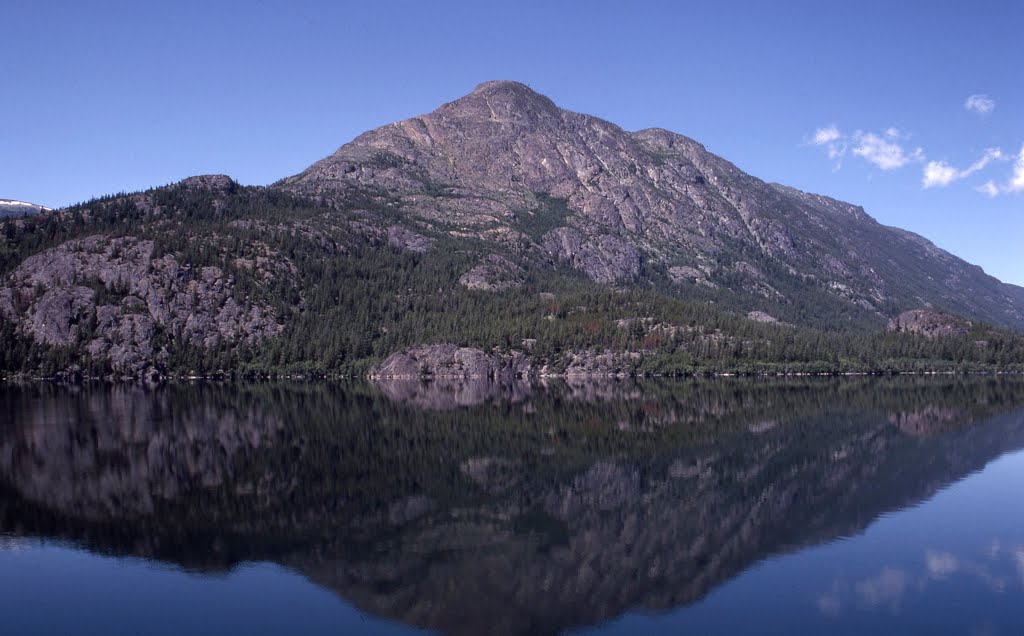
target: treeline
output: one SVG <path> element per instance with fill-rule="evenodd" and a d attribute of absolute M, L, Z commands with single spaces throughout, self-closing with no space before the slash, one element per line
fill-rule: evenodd
<path fill-rule="evenodd" d="M 158 332 L 153 343 L 169 352 L 161 371 L 173 374 L 212 373 L 362 375 L 387 355 L 421 343 L 446 343 L 490 349 L 527 351 L 537 366 L 547 364 L 552 372 L 562 371 L 574 351 L 610 352 L 618 362 L 608 371 L 639 374 L 790 373 L 1024 370 L 1024 336 L 1005 330 L 976 325 L 968 334 L 937 338 L 841 324 L 832 330 L 753 322 L 731 310 L 730 303 L 679 299 L 656 283 L 617 287 L 595 284 L 576 272 L 546 262 L 541 254 L 504 254 L 525 266 L 524 285 L 499 293 L 466 290 L 455 281 L 497 246 L 464 238 L 452 239 L 437 225 L 432 250 L 419 254 L 388 246 L 385 228 L 402 219 L 384 198 L 368 196 L 358 199 L 359 210 L 341 210 L 268 189 L 236 187 L 229 192 L 171 186 L 138 195 L 109 197 L 63 211 L 4 222 L 0 234 L 0 273 L 7 275 L 27 256 L 70 239 L 96 233 L 152 238 L 158 254 L 169 253 L 194 266 L 218 265 L 235 277 L 235 296 L 272 305 L 285 328 L 280 335 L 253 347 L 226 342 L 209 349 L 195 347 L 170 333 Z M 53 374 L 76 364 L 86 375 L 109 373 L 106 361 L 89 359 L 83 348 L 93 334 L 85 324 L 78 344 L 57 350 L 28 340 L 10 318 L 0 313 L 0 363 L 3 371 Z M 263 282 L 233 264 L 236 257 L 249 254 L 257 242 L 268 245 L 295 264 L 297 275 Z"/>

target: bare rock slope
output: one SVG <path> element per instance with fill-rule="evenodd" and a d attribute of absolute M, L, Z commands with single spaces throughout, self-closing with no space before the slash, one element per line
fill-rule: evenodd
<path fill-rule="evenodd" d="M 23 331 L 37 342 L 56 347 L 83 346 L 93 358 L 108 360 L 115 373 L 135 374 L 167 357 L 157 337 L 161 332 L 172 338 L 181 338 L 196 347 L 213 348 L 223 343 L 256 342 L 274 335 L 281 329 L 270 306 L 237 300 L 233 295 L 235 279 L 218 266 L 195 268 L 181 263 L 172 255 L 155 256 L 153 241 L 97 235 L 67 242 L 25 259 L 0 289 L 0 314 L 17 322 Z M 242 262 L 240 266 L 268 268 L 271 262 L 256 264 Z"/>
<path fill-rule="evenodd" d="M 885 319 L 911 307 L 933 306 L 996 324 L 1024 328 L 1024 289 L 1001 282 L 915 234 L 879 224 L 858 206 L 759 180 L 687 137 L 657 128 L 632 133 L 601 119 L 560 109 L 552 101 L 519 82 L 486 82 L 464 97 L 426 114 L 367 132 L 304 171 L 277 184 L 281 189 L 340 201 L 367 188 L 387 191 L 411 220 L 455 234 L 489 240 L 572 266 L 602 284 L 646 279 L 670 281 L 682 289 L 738 291 L 751 297 L 750 309 L 777 315 L 772 306 L 811 302 L 845 304 L 853 312 Z M 551 201 L 564 202 L 564 209 L 552 208 Z"/>

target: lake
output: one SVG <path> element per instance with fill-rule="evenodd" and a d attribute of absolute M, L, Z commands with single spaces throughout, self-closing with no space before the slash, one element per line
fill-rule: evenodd
<path fill-rule="evenodd" d="M 550 382 L 546 383 L 183 383 L 163 386 L 12 384 L 0 388 L 0 611 L 4 634 L 592 634 L 1020 634 L 1024 623 L 1024 379 L 927 377 L 834 379 Z"/>

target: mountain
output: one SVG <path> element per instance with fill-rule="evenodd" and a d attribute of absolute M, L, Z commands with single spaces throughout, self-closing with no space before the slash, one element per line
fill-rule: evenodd
<path fill-rule="evenodd" d="M 84 204 L 3 223 L 0 245 L 0 371 L 8 373 L 122 375 L 294 372 L 393 375 L 480 375 L 1005 369 L 1024 365 L 1024 314 L 1024 289 L 1005 284 L 912 233 L 880 225 L 857 206 L 759 181 L 685 137 L 657 129 L 630 133 L 597 118 L 565 111 L 521 83 L 490 82 L 432 113 L 370 131 L 304 171 L 267 187 L 243 187 L 225 175 L 202 175 L 140 193 L 104 197 Z M 959 325 L 934 338 L 905 319 L 908 311 L 926 312 L 929 323 Z"/>
<path fill-rule="evenodd" d="M 40 205 L 16 200 L 6 199 L 0 199 L 0 218 L 7 217 L 17 217 L 29 215 L 49 210 L 50 209 Z"/>
<path fill-rule="evenodd" d="M 302 173 L 279 183 L 278 187 L 337 200 L 370 186 L 396 196 L 410 218 L 421 223 L 519 249 L 533 249 L 569 264 L 600 283 L 650 281 L 684 289 L 721 290 L 710 297 L 741 295 L 743 305 L 803 321 L 828 314 L 815 308 L 842 307 L 847 322 L 895 315 L 899 309 L 928 306 L 1019 329 L 1024 328 L 1024 288 L 1004 284 L 915 234 L 878 224 L 861 207 L 758 180 L 686 137 L 656 128 L 631 133 L 600 119 L 559 109 L 552 101 L 520 83 L 501 81 L 482 84 L 471 93 L 428 114 L 368 132 Z M 564 203 L 563 218 L 555 219 L 538 194 Z"/>

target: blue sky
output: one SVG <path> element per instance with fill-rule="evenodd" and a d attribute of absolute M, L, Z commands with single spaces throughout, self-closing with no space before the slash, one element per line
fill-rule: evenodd
<path fill-rule="evenodd" d="M 6 0 L 0 10 L 0 87 L 0 196 L 60 206 L 108 193 L 141 189 L 201 173 L 226 173 L 246 184 L 264 184 L 297 172 L 366 129 L 429 111 L 490 79 L 523 80 L 567 108 L 602 116 L 630 130 L 658 126 L 691 136 L 756 176 L 861 204 L 881 222 L 916 231 L 1004 280 L 1024 285 L 1024 173 L 1013 180 L 1024 146 L 1024 72 L 1019 44 L 1024 25 L 1024 2 L 557 2 L 300 2 L 58 2 Z"/>

